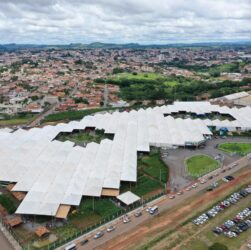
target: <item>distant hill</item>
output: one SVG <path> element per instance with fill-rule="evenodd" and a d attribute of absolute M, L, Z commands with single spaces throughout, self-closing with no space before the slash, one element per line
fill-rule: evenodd
<path fill-rule="evenodd" d="M 44 49 L 99 49 L 97 48 L 106 49 L 126 49 L 124 48 L 134 49 L 158 48 L 182 47 L 186 48 L 187 47 L 232 47 L 247 46 L 251 46 L 251 41 L 249 42 L 229 42 L 199 43 L 183 44 L 185 43 L 167 44 L 163 45 L 155 44 L 143 45 L 136 43 L 119 44 L 113 43 L 106 43 L 96 42 L 88 44 L 76 43 L 67 44 L 63 45 L 49 45 L 43 44 L 39 45 L 35 44 L 17 44 L 13 43 L 9 44 L 0 44 L 0 51 L 11 51 L 29 49 L 39 49 L 37 50 Z"/>

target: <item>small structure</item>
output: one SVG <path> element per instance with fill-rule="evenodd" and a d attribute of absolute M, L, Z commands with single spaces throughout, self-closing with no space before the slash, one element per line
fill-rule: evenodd
<path fill-rule="evenodd" d="M 4 219 L 4 222 L 7 226 L 12 227 L 18 226 L 19 225 L 23 223 L 22 219 L 20 215 L 8 215 L 10 216 L 6 216 Z"/>
<path fill-rule="evenodd" d="M 126 192 L 122 194 L 117 196 L 117 199 L 123 203 L 124 204 L 128 206 L 129 206 L 138 201 L 141 199 L 140 197 L 129 191 Z"/>
<path fill-rule="evenodd" d="M 12 191 L 12 190 L 15 185 L 16 184 L 10 183 L 12 184 L 8 184 L 7 189 L 18 201 L 21 201 L 25 198 L 26 194 L 25 192 L 16 191 Z"/>
<path fill-rule="evenodd" d="M 71 206 L 69 205 L 61 205 L 63 204 L 60 205 L 55 217 L 59 219 L 66 219 L 71 208 Z"/>
<path fill-rule="evenodd" d="M 49 236 L 50 232 L 47 228 L 43 226 L 40 226 L 36 228 L 35 233 L 39 238 L 47 238 Z"/>
<path fill-rule="evenodd" d="M 7 216 L 8 214 L 7 210 L 0 204 L 0 216 L 3 217 Z"/>

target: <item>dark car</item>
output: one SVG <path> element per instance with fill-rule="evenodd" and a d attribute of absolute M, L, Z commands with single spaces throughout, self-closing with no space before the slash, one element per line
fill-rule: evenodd
<path fill-rule="evenodd" d="M 80 244 L 80 245 L 84 245 L 88 243 L 90 241 L 87 239 L 85 239 L 81 241 Z"/>
<path fill-rule="evenodd" d="M 226 178 L 229 182 L 230 181 L 234 180 L 234 177 L 232 176 L 225 176 L 225 180 Z"/>
<path fill-rule="evenodd" d="M 239 193 L 240 195 L 244 197 L 248 196 L 248 192 L 244 191 L 246 190 L 241 190 Z"/>

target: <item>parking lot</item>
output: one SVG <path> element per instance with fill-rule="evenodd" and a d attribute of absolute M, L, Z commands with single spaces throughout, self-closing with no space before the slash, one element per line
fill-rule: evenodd
<path fill-rule="evenodd" d="M 187 175 L 184 163 L 185 159 L 192 156 L 197 155 L 203 154 L 208 155 L 214 158 L 221 154 L 222 164 L 227 165 L 232 163 L 241 158 L 241 156 L 237 155 L 231 155 L 222 151 L 217 149 L 217 145 L 226 142 L 251 142 L 250 138 L 238 137 L 229 137 L 222 139 L 223 138 L 212 139 L 206 142 L 206 146 L 203 148 L 194 149 L 182 148 L 166 150 L 162 151 L 162 158 L 164 162 L 168 165 L 169 169 L 169 186 L 172 192 L 176 192 L 178 190 L 183 188 L 188 185 L 193 179 Z"/>
<path fill-rule="evenodd" d="M 193 223 L 198 226 L 208 222 L 211 218 L 213 218 L 225 210 L 229 207 L 239 202 L 240 200 L 245 198 L 251 194 L 251 187 L 247 187 L 242 189 L 238 192 L 236 192 L 232 194 L 227 198 L 221 201 L 213 207 L 193 220 Z M 218 227 L 218 228 L 213 231 L 214 232 L 218 234 L 219 234 L 224 231 L 223 228 Z M 230 229 L 234 222 L 232 220 L 231 225 L 228 223 L 227 222 L 225 226 L 224 224 L 225 229 Z M 251 209 L 250 207 L 250 212 L 247 213 L 248 216 L 251 215 Z M 227 226 L 230 225 L 230 227 Z M 249 207 L 248 210 L 249 212 Z"/>

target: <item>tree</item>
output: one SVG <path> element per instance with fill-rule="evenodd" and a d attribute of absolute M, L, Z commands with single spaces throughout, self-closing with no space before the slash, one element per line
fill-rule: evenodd
<path fill-rule="evenodd" d="M 220 243 L 215 243 L 208 248 L 210 250 L 228 250 L 228 247 Z"/>
<path fill-rule="evenodd" d="M 121 68 L 114 68 L 112 73 L 115 74 L 123 73 L 124 70 Z"/>

